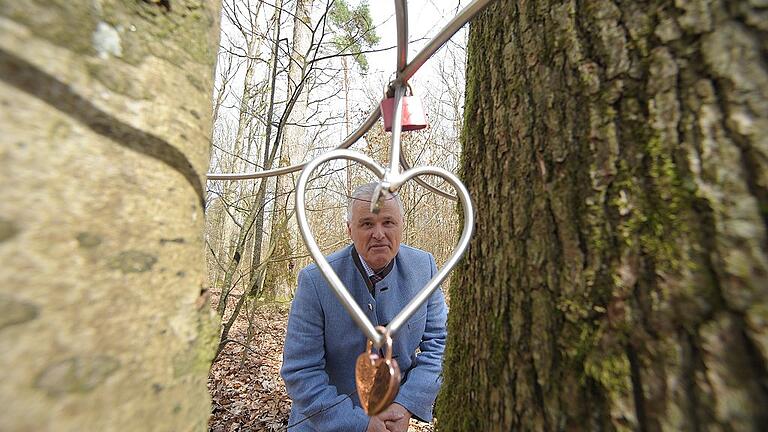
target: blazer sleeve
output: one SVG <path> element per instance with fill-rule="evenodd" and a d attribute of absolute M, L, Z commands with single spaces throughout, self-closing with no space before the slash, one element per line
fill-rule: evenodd
<path fill-rule="evenodd" d="M 367 428 L 369 418 L 361 408 L 355 406 L 348 395 L 338 393 L 335 387 L 329 384 L 329 378 L 325 370 L 324 315 L 315 284 L 306 269 L 299 273 L 298 286 L 289 315 L 281 372 L 288 393 L 300 416 L 299 420 L 294 420 L 291 426 L 301 421 L 310 423 L 313 430 L 324 431 L 364 432 Z"/>
<path fill-rule="evenodd" d="M 394 401 L 407 409 L 419 420 L 427 422 L 431 421 L 432 417 L 433 406 L 442 382 L 441 372 L 442 368 L 442 361 L 447 335 L 446 323 L 447 319 L 447 308 L 442 290 L 438 288 L 429 298 L 427 307 L 426 324 L 419 346 L 420 353 L 416 357 L 414 364 Z M 432 278 L 437 271 L 433 256 L 429 254 Z"/>

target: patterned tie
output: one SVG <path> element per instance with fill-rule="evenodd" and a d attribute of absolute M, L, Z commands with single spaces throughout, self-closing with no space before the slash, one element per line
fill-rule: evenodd
<path fill-rule="evenodd" d="M 383 280 L 383 278 L 380 273 L 377 273 L 370 276 L 369 279 L 372 285 L 374 285 L 382 280 Z"/>

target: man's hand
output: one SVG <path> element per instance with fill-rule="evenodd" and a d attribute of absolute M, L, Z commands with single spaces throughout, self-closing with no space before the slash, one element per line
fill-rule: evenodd
<path fill-rule="evenodd" d="M 370 418 L 366 431 L 367 432 L 388 432 L 384 422 L 377 416 L 375 416 Z"/>
<path fill-rule="evenodd" d="M 408 430 L 411 413 L 401 405 L 396 403 L 393 403 L 384 411 L 376 416 L 379 419 L 384 422 L 386 429 L 390 432 L 405 432 Z"/>

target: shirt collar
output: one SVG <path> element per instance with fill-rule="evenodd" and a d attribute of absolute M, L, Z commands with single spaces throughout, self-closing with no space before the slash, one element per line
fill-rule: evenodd
<path fill-rule="evenodd" d="M 377 273 L 369 266 L 369 265 L 361 255 L 360 257 L 360 261 L 362 265 L 366 272 L 367 276 L 371 276 Z"/>
<path fill-rule="evenodd" d="M 378 273 L 373 270 L 363 258 L 363 257 L 358 254 L 354 246 L 355 245 L 351 245 L 351 253 L 356 264 L 361 274 L 364 273 L 363 275 L 366 279 L 375 274 L 377 274 L 382 278 L 386 277 L 390 273 L 394 266 L 395 259 L 394 258 L 380 271 Z"/>

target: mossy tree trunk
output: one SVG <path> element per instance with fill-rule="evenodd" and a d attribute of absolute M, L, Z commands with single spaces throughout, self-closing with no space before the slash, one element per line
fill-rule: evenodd
<path fill-rule="evenodd" d="M 768 271 L 766 226 L 768 221 L 768 11 L 766 2 L 713 0 L 659 1 L 499 1 L 472 23 L 469 42 L 463 173 L 477 208 L 477 232 L 452 285 L 448 351 L 445 361 L 445 381 L 438 405 L 438 427 L 445 431 L 574 430 L 704 430 L 743 431 L 768 429 Z"/>
<path fill-rule="evenodd" d="M 204 296 L 203 231 L 204 178 L 209 160 L 212 78 L 219 35 L 219 6 L 216 1 L 18 1 L 0 1 L 0 322 L 0 431 L 168 431 L 205 430 L 210 408 L 206 377 L 219 333 Z"/>

